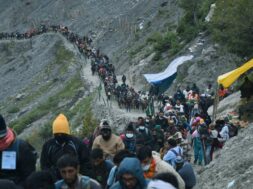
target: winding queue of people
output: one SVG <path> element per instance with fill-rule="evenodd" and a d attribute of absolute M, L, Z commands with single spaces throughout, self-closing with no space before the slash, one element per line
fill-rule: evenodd
<path fill-rule="evenodd" d="M 76 46 L 81 54 L 91 60 L 91 71 L 93 75 L 98 74 L 104 87 L 108 102 L 113 98 L 116 99 L 120 108 L 124 108 L 128 111 L 131 111 L 131 109 L 140 109 L 143 111 L 145 111 L 149 103 L 153 103 L 152 102 L 146 91 L 137 91 L 126 83 L 127 78 L 123 73 L 122 78 L 122 82 L 120 85 L 117 79 L 115 72 L 115 67 L 110 61 L 109 57 L 101 52 L 100 49 L 95 48 L 92 44 L 92 37 L 88 36 L 81 36 L 71 31 L 67 26 L 59 25 L 49 25 L 41 24 L 38 28 L 34 27 L 23 33 L 19 32 L 13 32 L 9 33 L 5 32 L 0 33 L 0 40 L 9 39 L 14 39 L 18 40 L 29 39 L 35 36 L 47 33 L 53 32 L 58 33 L 65 37 L 68 41 Z"/>
<path fill-rule="evenodd" d="M 61 189 L 109 189 L 144 189 L 148 188 L 187 189 L 193 188 L 196 183 L 196 178 L 191 163 L 206 165 L 212 160 L 214 151 L 221 147 L 230 137 L 237 135 L 237 129 L 227 119 L 217 120 L 215 124 L 211 124 L 211 120 L 207 113 L 207 109 L 211 102 L 212 92 L 210 84 L 202 96 L 196 84 L 183 90 L 178 89 L 173 96 L 159 95 L 156 88 L 154 93 L 146 94 L 141 91 L 137 92 L 126 84 L 126 76 L 122 75 L 122 85 L 115 85 L 118 83 L 113 65 L 109 63 L 109 58 L 91 46 L 92 39 L 86 37 L 82 38 L 70 31 L 67 27 L 57 26 L 41 26 L 40 30 L 35 29 L 24 34 L 18 33 L 14 34 L 0 33 L 0 39 L 16 37 L 18 39 L 25 39 L 48 31 L 59 32 L 78 47 L 79 51 L 91 60 L 91 70 L 93 74 L 98 73 L 103 83 L 109 101 L 112 95 L 117 99 L 120 107 L 124 107 L 129 111 L 134 107 L 146 110 L 149 103 L 153 101 L 153 95 L 157 95 L 159 105 L 157 115 L 149 114 L 145 117 L 141 117 L 127 124 L 123 132 L 117 136 L 108 120 L 103 119 L 94 132 L 85 143 L 71 134 L 70 127 L 67 117 L 63 114 L 58 115 L 52 123 L 52 138 L 43 144 L 39 162 L 41 171 L 36 171 L 37 155 L 36 150 L 28 142 L 18 139 L 14 131 L 6 125 L 4 118 L 0 115 L 0 160 L 1 164 L 0 175 L 0 188 L 18 188 L 33 189 L 37 188 L 44 189 L 48 188 Z M 194 152 L 193 162 L 191 152 L 192 147 Z"/>

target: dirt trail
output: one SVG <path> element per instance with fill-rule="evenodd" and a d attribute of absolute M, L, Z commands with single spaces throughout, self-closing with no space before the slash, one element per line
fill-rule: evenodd
<path fill-rule="evenodd" d="M 105 118 L 109 120 L 115 129 L 119 132 L 123 130 L 126 124 L 130 121 L 136 121 L 136 119 L 140 116 L 145 116 L 145 113 L 140 110 L 135 110 L 135 109 L 128 112 L 124 109 L 119 108 L 119 107 L 116 100 L 114 99 L 108 100 L 105 93 L 104 88 L 98 76 L 99 75 L 92 75 L 90 67 L 90 60 L 88 59 L 83 58 L 84 62 L 82 69 L 82 76 L 84 80 L 89 86 L 90 90 L 89 92 L 91 93 L 96 91 L 96 95 L 94 98 L 93 111 L 96 117 L 96 118 L 101 119 Z M 101 83 L 102 87 L 100 98 L 99 99 L 99 95 L 98 88 Z"/>

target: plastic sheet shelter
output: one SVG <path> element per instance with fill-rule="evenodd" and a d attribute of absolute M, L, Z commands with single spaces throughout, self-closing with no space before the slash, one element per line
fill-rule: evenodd
<path fill-rule="evenodd" d="M 165 91 L 169 88 L 173 81 L 176 77 L 177 73 L 177 70 L 178 66 L 192 59 L 193 57 L 193 55 L 187 55 L 185 56 L 181 56 L 173 60 L 165 70 L 165 71 L 155 74 L 144 74 L 144 76 L 148 83 L 152 84 L 159 88 L 159 94 Z"/>
<path fill-rule="evenodd" d="M 217 82 L 219 83 L 217 84 L 222 84 L 223 86 L 223 87 L 227 88 L 233 84 L 242 74 L 246 72 L 252 68 L 253 68 L 253 59 L 252 59 L 240 67 L 236 69 L 222 75 L 218 76 Z"/>

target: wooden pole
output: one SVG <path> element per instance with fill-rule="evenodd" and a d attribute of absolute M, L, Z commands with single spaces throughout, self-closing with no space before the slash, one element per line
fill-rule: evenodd
<path fill-rule="evenodd" d="M 216 119 L 217 113 L 219 102 L 219 92 L 218 94 L 219 90 L 219 86 L 218 85 L 216 91 L 215 96 L 213 108 L 213 113 L 212 120 L 213 118 L 212 122 L 214 123 Z"/>

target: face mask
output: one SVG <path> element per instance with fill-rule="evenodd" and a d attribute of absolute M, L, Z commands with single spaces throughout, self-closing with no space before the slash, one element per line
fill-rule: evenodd
<path fill-rule="evenodd" d="M 144 130 L 145 128 L 145 126 L 139 126 L 140 131 L 141 130 Z"/>
<path fill-rule="evenodd" d="M 127 133 L 126 136 L 128 138 L 133 138 L 134 134 L 132 133 Z"/>
<path fill-rule="evenodd" d="M 144 172 L 149 170 L 150 166 L 150 164 L 146 165 L 142 165 L 142 169 Z"/>
<path fill-rule="evenodd" d="M 101 132 L 102 138 L 105 140 L 109 140 L 111 136 L 111 130 L 107 129 L 106 130 L 102 129 Z"/>
<path fill-rule="evenodd" d="M 107 135 L 109 134 L 104 135 L 106 134 L 102 134 L 102 138 L 105 140 L 109 140 L 111 136 L 111 134 Z"/>

